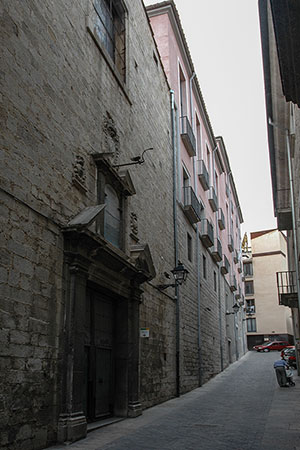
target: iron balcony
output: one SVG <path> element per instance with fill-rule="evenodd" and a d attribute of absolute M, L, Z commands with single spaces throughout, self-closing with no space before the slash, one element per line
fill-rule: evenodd
<path fill-rule="evenodd" d="M 199 160 L 197 161 L 198 169 L 198 177 L 200 182 L 202 186 L 205 191 L 209 189 L 209 174 L 206 167 L 205 163 L 203 160 Z"/>
<path fill-rule="evenodd" d="M 238 264 L 238 268 L 237 269 L 239 273 L 242 273 L 242 265 L 241 260 Z"/>
<path fill-rule="evenodd" d="M 235 264 L 237 264 L 239 260 L 238 253 L 238 252 L 235 248 L 233 258 Z"/>
<path fill-rule="evenodd" d="M 208 219 L 203 219 L 201 222 L 201 236 L 200 236 L 204 246 L 207 248 L 212 247 L 214 244 L 214 235 L 213 226 L 209 221 Z"/>
<path fill-rule="evenodd" d="M 220 240 L 217 238 L 215 238 L 214 242 L 214 246 L 212 250 L 211 251 L 212 258 L 213 258 L 215 262 L 219 262 L 222 261 L 222 246 Z"/>
<path fill-rule="evenodd" d="M 291 308 L 298 308 L 298 296 L 297 292 L 296 273 L 295 271 L 285 271 L 276 273 L 279 304 L 282 305 L 287 306 Z"/>
<path fill-rule="evenodd" d="M 236 277 L 237 276 L 233 275 L 230 278 L 230 289 L 232 292 L 237 290 L 237 286 Z"/>
<path fill-rule="evenodd" d="M 196 156 L 196 139 L 194 135 L 193 131 L 187 116 L 183 116 L 180 118 L 181 126 L 181 131 L 180 131 L 182 139 L 188 152 L 191 157 Z"/>
<path fill-rule="evenodd" d="M 223 257 L 222 264 L 220 268 L 222 274 L 224 275 L 229 273 L 230 265 L 228 259 L 224 253 Z"/>
<path fill-rule="evenodd" d="M 230 252 L 233 252 L 234 248 L 233 239 L 232 235 L 229 234 L 228 237 L 228 248 Z"/>
<path fill-rule="evenodd" d="M 219 208 L 218 211 L 218 223 L 220 230 L 224 230 L 225 228 L 225 219 L 224 214 L 222 208 Z"/>
<path fill-rule="evenodd" d="M 210 186 L 209 191 L 209 196 L 208 200 L 213 211 L 216 212 L 218 209 L 218 199 L 213 186 Z"/>
<path fill-rule="evenodd" d="M 197 197 L 194 191 L 191 186 L 187 186 L 189 187 L 183 187 L 184 207 L 184 211 L 191 223 L 196 223 L 200 221 L 201 217 L 201 211 L 203 207 L 197 198 Z"/>

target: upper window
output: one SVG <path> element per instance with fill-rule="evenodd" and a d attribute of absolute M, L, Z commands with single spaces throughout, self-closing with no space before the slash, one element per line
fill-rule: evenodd
<path fill-rule="evenodd" d="M 253 267 L 252 262 L 249 262 L 245 263 L 245 261 L 243 265 L 244 271 L 244 276 L 253 276 Z"/>
<path fill-rule="evenodd" d="M 180 111 L 181 117 L 186 116 L 187 114 L 187 105 L 186 86 L 186 81 L 183 73 L 180 67 L 179 70 L 179 82 L 180 104 Z"/>
<path fill-rule="evenodd" d="M 245 284 L 245 295 L 250 295 L 254 294 L 254 286 L 253 281 L 246 281 Z"/>
<path fill-rule="evenodd" d="M 113 62 L 123 81 L 125 81 L 125 55 L 126 51 L 125 42 L 125 9 L 121 0 L 94 0 L 94 6 L 96 13 L 95 31 L 102 45 Z"/>
<path fill-rule="evenodd" d="M 187 249 L 188 259 L 191 263 L 192 262 L 193 256 L 192 239 L 191 235 L 188 232 L 187 235 Z"/>
<path fill-rule="evenodd" d="M 203 264 L 203 278 L 206 279 L 207 277 L 207 273 L 206 262 L 206 258 L 203 254 L 202 260 Z"/>

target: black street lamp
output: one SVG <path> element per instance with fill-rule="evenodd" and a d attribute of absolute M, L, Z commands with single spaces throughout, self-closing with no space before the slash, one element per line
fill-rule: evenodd
<path fill-rule="evenodd" d="M 175 287 L 181 285 L 186 281 L 189 271 L 186 269 L 181 261 L 180 262 L 179 260 L 177 265 L 171 272 L 173 275 L 175 282 L 176 283 L 167 284 L 163 284 L 157 285 L 157 289 L 163 290 L 169 287 Z"/>
<path fill-rule="evenodd" d="M 236 314 L 239 310 L 240 307 L 239 306 L 236 302 L 232 307 L 233 311 L 234 312 L 226 312 L 226 315 Z"/>

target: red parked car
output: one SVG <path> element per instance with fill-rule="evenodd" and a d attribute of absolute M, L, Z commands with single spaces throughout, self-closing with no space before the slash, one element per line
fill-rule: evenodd
<path fill-rule="evenodd" d="M 264 352 L 268 352 L 272 350 L 275 350 L 280 351 L 289 346 L 289 343 L 286 341 L 273 341 L 265 344 L 257 345 L 253 347 L 253 349 L 259 352 L 263 351 Z"/>

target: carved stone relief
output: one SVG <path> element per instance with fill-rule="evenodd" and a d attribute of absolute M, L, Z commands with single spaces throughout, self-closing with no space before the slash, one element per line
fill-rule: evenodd
<path fill-rule="evenodd" d="M 117 165 L 119 160 L 120 152 L 119 138 L 115 124 L 111 116 L 107 113 L 106 117 L 104 118 L 103 125 L 104 143 L 103 141 L 104 147 L 104 152 L 111 155 L 111 162 L 113 165 Z"/>
<path fill-rule="evenodd" d="M 76 155 L 75 157 L 75 161 L 73 165 L 73 173 L 72 178 L 73 184 L 74 184 L 80 189 L 85 191 L 87 190 L 86 185 L 86 173 L 85 162 L 84 158 L 80 155 Z"/>

